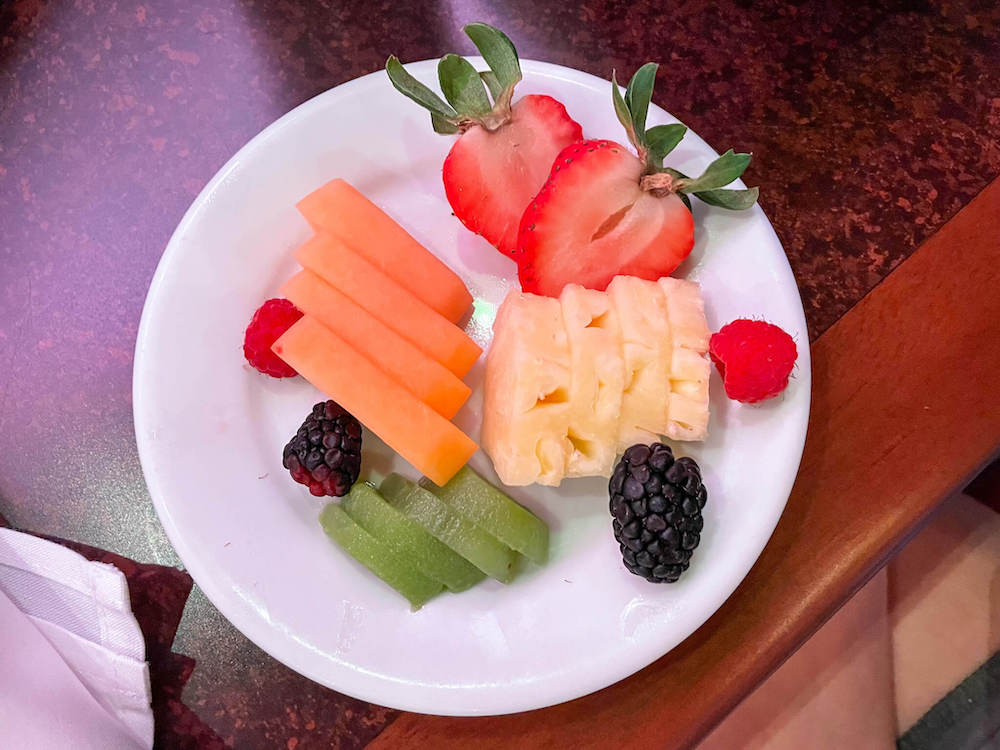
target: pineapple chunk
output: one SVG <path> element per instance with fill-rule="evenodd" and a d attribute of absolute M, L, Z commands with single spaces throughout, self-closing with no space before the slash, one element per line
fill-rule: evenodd
<path fill-rule="evenodd" d="M 660 435 L 667 432 L 671 349 L 666 297 L 657 283 L 630 276 L 617 276 L 608 286 L 607 293 L 618 314 L 623 339 L 624 387 L 617 443 L 620 451 L 636 443 L 648 443 L 658 440 Z"/>
<path fill-rule="evenodd" d="M 706 355 L 709 336 L 699 284 L 667 277 L 655 282 L 632 277 L 615 277 L 604 293 L 569 284 L 558 299 L 511 292 L 501 306 L 494 327 L 494 340 L 487 357 L 481 442 L 504 485 L 559 485 L 564 477 L 610 476 L 617 455 L 632 444 L 656 441 L 662 435 L 678 440 L 702 440 L 708 434 L 710 365 Z"/>
<path fill-rule="evenodd" d="M 700 285 L 695 282 L 668 277 L 663 277 L 658 282 L 666 297 L 669 321 L 674 348 L 685 348 L 694 350 L 700 353 L 707 353 L 710 335 L 704 311 L 704 304 L 701 296 Z"/>
<path fill-rule="evenodd" d="M 658 283 L 665 294 L 673 349 L 669 375 L 670 392 L 667 412 L 668 420 L 664 434 L 675 440 L 704 440 L 707 436 L 709 413 L 709 390 L 710 364 L 706 356 L 710 336 L 698 283 L 668 277 L 660 279 Z"/>
<path fill-rule="evenodd" d="M 669 420 L 664 434 L 675 440 L 704 440 L 707 435 L 709 412 L 709 393 L 710 363 L 705 356 L 691 349 L 678 348 L 673 351 L 670 385 L 670 395 L 668 408 Z"/>
<path fill-rule="evenodd" d="M 622 336 L 617 313 L 606 293 L 568 284 L 561 293 L 560 300 L 569 343 L 571 367 L 568 437 L 574 449 L 569 458 L 566 476 L 610 476 L 616 455 L 618 429 L 624 388 L 624 374 Z"/>
<path fill-rule="evenodd" d="M 673 349 L 670 361 L 670 379 L 674 381 L 692 381 L 698 383 L 707 382 L 710 375 L 710 363 L 701 352 L 691 349 L 679 347 Z"/>
<path fill-rule="evenodd" d="M 495 335 L 486 362 L 482 432 L 482 444 L 503 483 L 512 486 L 535 483 L 557 486 L 566 474 L 568 458 L 574 449 L 567 436 L 569 430 L 570 358 L 568 343 L 560 305 L 557 299 L 511 292 L 500 307 L 494 326 Z"/>

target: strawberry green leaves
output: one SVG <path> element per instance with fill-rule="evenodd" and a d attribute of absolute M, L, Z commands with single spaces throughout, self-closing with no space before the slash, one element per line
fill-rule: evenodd
<path fill-rule="evenodd" d="M 750 163 L 751 155 L 744 153 L 737 154 L 731 149 L 710 164 L 699 178 L 684 178 L 678 181 L 676 188 L 685 192 L 692 193 L 720 188 L 729 184 L 741 176 Z"/>
<path fill-rule="evenodd" d="M 439 83 L 444 96 L 457 112 L 470 116 L 483 116 L 493 109 L 484 84 L 475 68 L 466 59 L 453 54 L 448 54 L 441 59 L 438 66 Z"/>
<path fill-rule="evenodd" d="M 751 207 L 756 203 L 759 193 L 759 187 L 753 187 L 748 189 L 717 189 L 697 192 L 693 194 L 707 204 L 731 210 L 743 210 Z"/>
<path fill-rule="evenodd" d="M 664 168 L 664 172 L 674 177 L 673 188 L 689 208 L 691 208 L 687 193 L 693 194 L 707 204 L 731 210 L 744 210 L 753 206 L 759 195 L 759 187 L 754 187 L 747 189 L 720 189 L 707 187 L 714 182 L 719 182 L 731 174 L 737 173 L 721 185 L 728 184 L 739 177 L 750 161 L 750 154 L 734 154 L 731 150 L 711 163 L 700 178 L 693 179 L 673 168 Z"/>
<path fill-rule="evenodd" d="M 450 120 L 443 117 L 431 111 L 431 121 L 434 132 L 444 135 L 449 135 L 459 133 L 459 127 Z"/>
<path fill-rule="evenodd" d="M 464 30 L 478 50 L 495 76 L 501 90 L 512 89 L 521 80 L 522 76 L 516 49 L 508 37 L 498 29 L 483 23 L 473 23 L 465 26 Z"/>
<path fill-rule="evenodd" d="M 662 167 L 663 158 L 668 154 L 680 143 L 687 131 L 687 127 L 679 123 L 668 124 L 655 126 L 646 131 L 645 136 L 650 155 L 654 160 L 655 166 Z"/>
<path fill-rule="evenodd" d="M 639 68 L 629 81 L 623 97 L 614 73 L 612 77 L 612 96 L 616 115 L 623 126 L 640 159 L 646 165 L 646 173 L 653 173 L 661 168 L 664 157 L 676 147 L 686 132 L 686 127 L 678 123 L 655 126 L 647 130 L 645 126 L 658 66 L 656 63 L 649 62 Z"/>
<path fill-rule="evenodd" d="M 658 125 L 646 130 L 646 121 L 658 66 L 650 62 L 639 68 L 629 81 L 623 97 L 614 72 L 612 78 L 612 98 L 615 112 L 644 166 L 642 183 L 647 190 L 675 193 L 690 207 L 689 195 L 693 195 L 711 205 L 734 210 L 747 209 L 756 202 L 759 192 L 758 188 L 727 190 L 721 189 L 740 177 L 749 165 L 752 155 L 730 150 L 711 163 L 699 177 L 691 178 L 663 164 L 663 160 L 682 140 L 687 130 L 681 123 Z"/>
<path fill-rule="evenodd" d="M 389 57 L 386 63 L 386 70 L 391 83 L 398 91 L 443 120 L 452 121 L 458 117 L 456 110 L 444 102 L 431 90 L 407 72 L 398 59 L 394 55 Z"/>
<path fill-rule="evenodd" d="M 394 88 L 430 112 L 434 131 L 443 134 L 462 132 L 475 123 L 493 131 L 509 120 L 512 94 L 522 75 L 515 47 L 504 33 L 484 23 L 472 23 L 463 28 L 491 69 L 479 73 L 466 59 L 454 54 L 445 55 L 440 61 L 438 67 L 439 86 L 447 102 L 409 74 L 395 56 L 390 56 L 386 64 L 386 71 Z"/>
<path fill-rule="evenodd" d="M 639 150 L 641 146 L 640 140 L 635 128 L 631 113 L 627 104 L 621 93 L 616 77 L 616 73 L 613 70 L 612 77 L 612 95 L 613 103 L 616 115 L 619 121 L 625 129 L 629 137 L 630 142 Z M 640 159 L 642 155 L 640 152 Z"/>
<path fill-rule="evenodd" d="M 692 194 L 707 204 L 733 210 L 743 210 L 749 208 L 756 202 L 759 192 L 759 188 L 723 190 L 719 188 L 729 184 L 741 176 L 751 161 L 751 154 L 735 153 L 731 148 L 707 167 L 700 177 L 692 179 L 678 173 L 679 177 L 674 184 L 678 192 Z"/>
<path fill-rule="evenodd" d="M 483 71 L 478 74 L 486 86 L 494 100 L 498 99 L 504 90 L 494 72 L 490 70 L 491 71 Z"/>
<path fill-rule="evenodd" d="M 648 62 L 638 69 L 631 79 L 626 89 L 625 102 L 630 112 L 636 133 L 645 140 L 645 123 L 654 85 L 658 67 L 656 63 Z"/>

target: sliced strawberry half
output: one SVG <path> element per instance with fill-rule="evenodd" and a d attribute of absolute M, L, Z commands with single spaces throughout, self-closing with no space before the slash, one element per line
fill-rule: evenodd
<path fill-rule="evenodd" d="M 701 177 L 693 179 L 663 165 L 663 159 L 682 139 L 687 129 L 680 123 L 644 128 L 657 67 L 649 62 L 632 77 L 624 97 L 613 79 L 613 100 L 617 113 L 637 153 L 611 140 L 589 140 L 566 147 L 556 158 L 544 186 L 526 208 L 521 219 L 516 256 L 523 291 L 556 297 L 569 282 L 602 291 L 616 275 L 629 275 L 654 280 L 672 273 L 694 248 L 694 225 L 687 193 L 711 204 L 732 209 L 748 208 L 756 201 L 758 190 L 720 190 L 738 177 L 749 165 L 750 155 L 728 152 L 709 165 Z"/>
<path fill-rule="evenodd" d="M 548 181 L 525 211 L 520 225 L 518 261 L 520 282 L 525 292 L 557 297 L 567 283 L 576 283 L 589 288 L 603 290 L 616 275 L 628 275 L 653 280 L 670 273 L 690 252 L 693 245 L 693 221 L 690 211 L 675 193 L 658 197 L 639 187 L 643 163 L 622 145 L 606 140 L 591 140 L 569 146 L 559 154 Z"/>
<path fill-rule="evenodd" d="M 469 230 L 481 235 L 504 254 L 514 255 L 521 217 L 528 202 L 545 182 L 555 156 L 568 144 L 580 141 L 582 134 L 580 126 L 570 118 L 564 106 L 552 97 L 541 95 L 527 95 L 513 104 L 510 119 L 502 126 L 492 131 L 482 127 L 470 127 L 452 147 L 443 165 L 443 180 L 447 198 L 455 214 Z"/>
<path fill-rule="evenodd" d="M 447 103 L 405 71 L 398 59 L 390 56 L 385 66 L 394 88 L 430 111 L 434 131 L 444 134 L 460 134 L 445 161 L 442 174 L 446 195 L 457 218 L 470 230 L 479 234 L 505 254 L 513 255 L 517 246 L 517 234 L 524 207 L 543 185 L 556 155 L 566 146 L 582 139 L 582 129 L 560 102 L 549 96 L 529 95 L 512 104 L 513 90 L 522 77 L 515 47 L 501 31 L 480 22 L 464 28 L 491 69 L 480 74 L 468 61 L 456 55 L 446 55 L 438 65 L 439 82 Z"/>

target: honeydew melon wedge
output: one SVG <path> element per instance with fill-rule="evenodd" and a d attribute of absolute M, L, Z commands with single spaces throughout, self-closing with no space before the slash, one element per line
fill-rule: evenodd
<path fill-rule="evenodd" d="M 389 474 L 380 485 L 380 492 L 388 502 L 439 540 L 488 575 L 503 583 L 509 583 L 513 577 L 517 553 L 453 510 L 441 499 L 398 474 Z"/>
<path fill-rule="evenodd" d="M 412 562 L 388 545 L 378 540 L 356 522 L 336 503 L 329 503 L 320 514 L 320 522 L 326 534 L 352 557 L 409 600 L 414 611 L 443 591 L 442 584 L 425 575 L 414 567 Z"/>
<path fill-rule="evenodd" d="M 352 519 L 378 540 L 395 549 L 402 558 L 412 561 L 413 565 L 428 577 L 438 581 L 454 592 L 464 591 L 484 579 L 483 573 L 385 500 L 372 485 L 365 482 L 357 482 L 341 502 L 341 506 Z"/>
<path fill-rule="evenodd" d="M 548 556 L 549 530 L 543 521 L 488 482 L 466 465 L 441 488 L 425 478 L 420 481 L 420 486 L 436 495 L 452 509 L 471 521 L 506 545 L 519 552 L 537 564 L 544 564 Z"/>

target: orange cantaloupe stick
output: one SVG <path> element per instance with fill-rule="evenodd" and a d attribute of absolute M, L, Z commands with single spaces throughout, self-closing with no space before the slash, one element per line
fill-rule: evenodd
<path fill-rule="evenodd" d="M 289 328 L 272 346 L 273 351 L 308 381 L 343 407 L 420 472 L 440 486 L 446 483 L 477 452 L 478 446 L 455 426 L 409 392 L 367 358 L 313 317 L 306 315 Z"/>
<path fill-rule="evenodd" d="M 296 251 L 295 256 L 301 265 L 314 273 L 349 297 L 395 331 L 461 378 L 469 371 L 482 352 L 472 339 L 454 324 L 433 310 L 411 293 L 380 271 L 366 259 L 354 251 L 338 238 L 324 233 L 316 235 Z"/>
<path fill-rule="evenodd" d="M 449 320 L 457 323 L 470 307 L 473 299 L 459 276 L 415 239 L 401 226 L 350 184 L 341 179 L 334 179 L 303 198 L 296 206 L 316 232 L 324 231 L 335 235 L 387 275 Z"/>
<path fill-rule="evenodd" d="M 348 297 L 308 270 L 302 270 L 280 288 L 280 293 L 306 314 L 315 318 L 363 355 L 376 364 L 396 381 L 445 418 L 450 420 L 470 396 L 471 389 L 449 370 L 413 345 Z"/>

